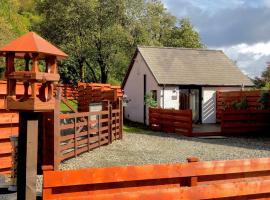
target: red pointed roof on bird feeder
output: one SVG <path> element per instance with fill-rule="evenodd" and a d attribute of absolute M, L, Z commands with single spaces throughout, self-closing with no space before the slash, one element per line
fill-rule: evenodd
<path fill-rule="evenodd" d="M 0 49 L 0 53 L 4 54 L 7 52 L 15 52 L 15 56 L 17 57 L 21 57 L 23 58 L 25 54 L 23 53 L 38 53 L 41 55 L 53 55 L 60 59 L 66 58 L 68 55 L 41 37 L 37 34 L 33 32 L 30 32 L 25 34 L 6 45 Z"/>

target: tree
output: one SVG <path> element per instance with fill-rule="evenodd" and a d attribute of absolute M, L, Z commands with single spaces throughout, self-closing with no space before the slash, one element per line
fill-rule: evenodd
<path fill-rule="evenodd" d="M 69 59 L 60 64 L 60 74 L 64 82 L 88 81 L 101 82 L 121 82 L 127 69 L 127 67 L 135 51 L 137 45 L 173 46 L 184 47 L 192 47 L 196 48 L 202 46 L 197 32 L 195 32 L 189 22 L 183 21 L 180 27 L 177 27 L 177 19 L 168 12 L 160 0 L 56 0 L 42 0 L 37 3 L 38 12 L 42 17 L 43 20 L 34 25 L 34 29 L 44 37 L 60 47 L 69 54 Z"/>
<path fill-rule="evenodd" d="M 253 79 L 253 82 L 257 89 L 258 88 L 268 88 L 270 84 L 270 63 L 268 63 L 268 65 L 264 71 L 262 72 L 261 77 L 255 77 L 255 79 Z"/>
<path fill-rule="evenodd" d="M 188 19 L 183 19 L 181 20 L 180 21 L 180 25 L 179 27 L 175 26 L 168 34 L 166 38 L 165 36 L 164 42 L 163 42 L 165 46 L 176 47 L 195 48 L 202 48 L 204 47 L 199 36 L 198 32 L 194 31 L 194 29 L 192 25 Z"/>
<path fill-rule="evenodd" d="M 22 6 L 23 4 L 22 0 L 1 0 L 0 13 L 0 47 L 1 47 L 11 41 L 25 33 L 29 31 L 32 20 L 31 20 L 34 15 L 35 14 L 26 14 L 25 10 Z M 0 58 L 0 73 L 4 73 L 5 65 L 4 58 Z M 29 3 L 30 8 L 31 7 L 35 5 L 33 3 L 30 7 L 30 1 Z"/>

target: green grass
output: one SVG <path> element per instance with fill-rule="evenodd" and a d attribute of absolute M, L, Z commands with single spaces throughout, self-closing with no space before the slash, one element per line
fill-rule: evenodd
<path fill-rule="evenodd" d="M 78 110 L 78 104 L 77 100 L 67 100 L 70 105 L 76 110 Z M 72 111 L 62 102 L 61 101 L 60 107 L 60 111 L 63 112 L 67 112 Z"/>
<path fill-rule="evenodd" d="M 145 125 L 138 123 L 128 121 L 124 123 L 123 130 L 126 133 L 145 133 L 150 131 L 149 127 Z"/>

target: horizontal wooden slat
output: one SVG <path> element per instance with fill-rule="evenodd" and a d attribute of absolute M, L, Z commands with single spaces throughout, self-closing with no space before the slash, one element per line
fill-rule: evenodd
<path fill-rule="evenodd" d="M 12 160 L 10 155 L 8 156 L 6 156 L 0 157 L 0 169 L 12 168 L 11 167 L 11 162 Z"/>
<path fill-rule="evenodd" d="M 105 168 L 97 168 L 78 170 L 71 170 L 67 173 L 59 171 L 50 172 L 46 172 L 44 175 L 47 181 L 44 185 L 44 187 L 68 186 L 72 185 L 81 184 L 87 184 L 108 183 L 116 181 L 118 182 L 125 181 L 146 180 L 182 177 L 203 176 L 209 175 L 237 173 L 251 172 L 256 171 L 270 171 L 270 158 L 259 158 L 261 159 L 245 160 L 214 161 L 206 162 L 193 163 L 173 164 L 155 165 L 137 166 L 117 167 Z M 56 180 L 55 177 L 59 177 Z"/>
<path fill-rule="evenodd" d="M 105 141 L 101 141 L 100 143 L 97 142 L 89 145 L 89 149 L 91 150 L 96 148 L 100 146 L 101 145 L 108 144 L 108 140 L 103 140 Z M 75 156 L 75 154 L 74 150 L 61 156 L 61 160 L 65 160 L 67 159 Z M 78 149 L 77 153 L 79 154 L 85 152 L 89 151 L 88 150 L 88 146 L 84 146 L 86 147 L 83 147 L 79 149 Z"/>
<path fill-rule="evenodd" d="M 12 152 L 12 147 L 10 142 L 0 142 L 0 154 L 7 154 Z"/>
<path fill-rule="evenodd" d="M 108 194 L 90 195 L 89 192 L 84 192 L 86 193 L 80 195 L 81 200 L 91 199 L 96 200 L 128 200 L 152 199 L 167 200 L 185 200 L 204 199 L 227 198 L 236 198 L 248 196 L 256 195 L 261 194 L 269 194 L 263 196 L 266 197 L 270 194 L 270 183 L 269 179 L 264 181 L 256 181 L 244 182 L 232 183 L 214 184 L 201 186 L 191 187 L 176 188 L 172 188 L 145 190 L 139 190 L 132 192 L 123 192 Z M 79 199 L 74 195 L 70 196 L 62 194 L 62 197 L 56 199 Z M 50 194 L 46 194 L 45 199 L 50 199 Z"/>
<path fill-rule="evenodd" d="M 5 128 L 1 127 L 0 130 L 0 140 L 3 139 L 9 139 L 11 135 L 12 136 L 18 136 L 18 127 L 13 127 Z"/>

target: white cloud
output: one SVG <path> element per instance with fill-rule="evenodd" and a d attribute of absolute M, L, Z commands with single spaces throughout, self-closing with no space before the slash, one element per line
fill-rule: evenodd
<path fill-rule="evenodd" d="M 226 47 L 216 47 L 213 49 L 219 49 L 223 50 L 226 55 L 231 59 L 237 63 L 237 64 L 243 72 L 251 77 L 260 76 L 262 71 L 264 70 L 266 66 L 266 62 L 270 61 L 270 41 L 265 43 L 262 42 L 250 45 L 244 43 L 230 46 Z"/>
<path fill-rule="evenodd" d="M 209 47 L 215 47 L 215 49 L 222 49 L 232 60 L 237 62 L 237 64 L 243 72 L 249 75 L 250 77 L 259 76 L 266 66 L 266 62 L 270 61 L 270 10 L 270 0 L 191 0 L 162 0 L 170 12 L 179 17 L 189 17 L 196 30 L 198 30 L 204 44 Z"/>
<path fill-rule="evenodd" d="M 270 0 L 263 0 L 264 5 L 270 8 Z"/>

